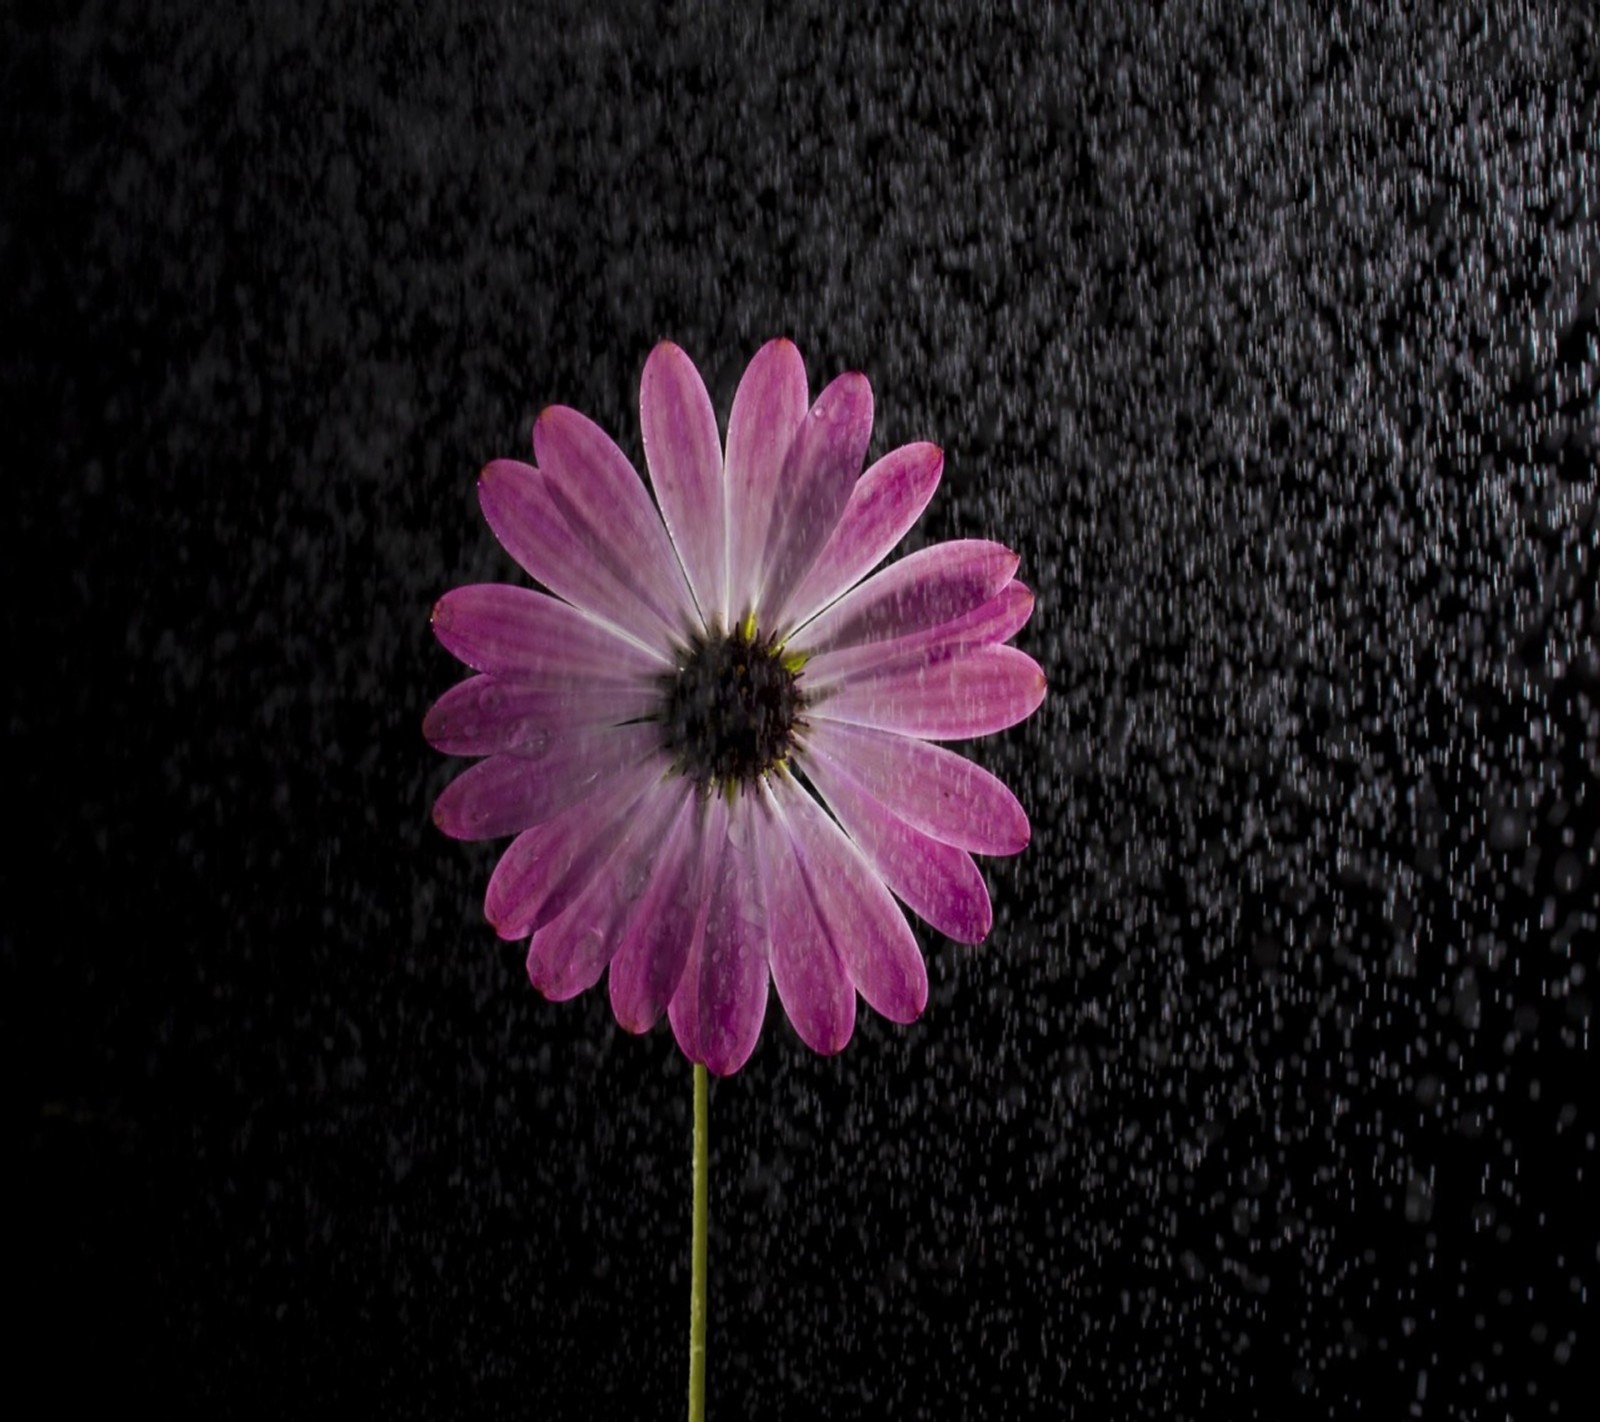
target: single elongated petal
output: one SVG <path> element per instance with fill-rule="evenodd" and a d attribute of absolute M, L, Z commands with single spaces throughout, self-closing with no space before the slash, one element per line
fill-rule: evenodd
<path fill-rule="evenodd" d="M 585 416 L 564 406 L 551 406 L 541 413 L 533 428 L 534 449 L 549 498 L 591 557 L 681 636 L 699 623 L 698 613 L 661 518 L 631 463 L 606 433 Z"/>
<path fill-rule="evenodd" d="M 764 811 L 772 823 L 764 867 L 773 982 L 785 1011 L 805 1045 L 822 1054 L 838 1053 L 849 1042 L 855 1024 L 856 996 L 850 977 L 817 912 L 812 892 L 804 877 L 794 842 L 794 833 L 771 789 L 763 786 Z"/>
<path fill-rule="evenodd" d="M 434 634 L 453 655 L 473 669 L 501 676 L 560 685 L 576 680 L 617 684 L 658 675 L 671 666 L 666 654 L 645 647 L 564 602 L 530 589 L 504 584 L 479 584 L 455 588 L 438 601 L 431 616 Z"/>
<path fill-rule="evenodd" d="M 832 721 L 817 720 L 805 734 L 801 765 L 816 757 L 847 773 L 902 820 L 945 843 L 980 854 L 1008 855 L 1020 852 L 1030 840 L 1030 826 L 1025 812 L 1013 793 L 996 777 L 964 757 L 930 742 Z"/>
<path fill-rule="evenodd" d="M 694 873 L 687 900 L 694 906 L 693 933 L 686 941 L 683 965 L 667 1007 L 669 1023 L 682 1051 L 692 1062 L 705 1062 L 700 1042 L 702 996 L 700 988 L 706 938 L 709 929 L 712 902 L 721 883 L 722 863 L 727 847 L 728 804 L 720 795 L 698 805 Z"/>
<path fill-rule="evenodd" d="M 929 837 L 899 819 L 846 775 L 838 772 L 820 757 L 807 761 L 808 776 L 875 873 L 918 917 L 957 942 L 976 943 L 986 937 L 992 924 L 992 909 L 983 879 L 968 853 Z"/>
<path fill-rule="evenodd" d="M 762 559 L 767 545 L 774 499 L 793 437 L 806 413 L 809 397 L 804 365 L 796 346 L 784 338 L 766 343 L 750 363 L 737 390 L 730 415 L 727 440 L 725 485 L 729 565 L 729 609 L 734 623 L 754 607 L 761 587 Z"/>
<path fill-rule="evenodd" d="M 931 443 L 917 443 L 896 448 L 874 464 L 856 481 L 837 524 L 813 565 L 772 620 L 780 637 L 807 621 L 871 571 L 906 534 L 929 502 L 938 484 L 943 466 L 943 452 Z"/>
<path fill-rule="evenodd" d="M 927 664 L 1011 638 L 1027 621 L 1035 604 L 1033 594 L 1025 585 L 1013 579 L 996 597 L 967 613 L 948 622 L 903 636 L 865 642 L 827 652 L 810 660 L 805 667 L 807 694 L 816 695 L 839 683 L 900 671 L 909 666 Z"/>
<path fill-rule="evenodd" d="M 670 611 L 641 589 L 638 577 L 618 577 L 614 552 L 597 546 L 593 529 L 574 529 L 550 493 L 550 481 L 543 471 L 515 461 L 501 460 L 489 464 L 479 477 L 479 500 L 486 518 L 500 542 L 525 570 L 563 600 L 607 623 L 646 648 L 663 649 L 680 631 Z"/>
<path fill-rule="evenodd" d="M 447 691 L 427 713 L 422 727 L 429 744 L 446 754 L 483 756 L 510 749 L 542 751 L 552 733 L 563 733 L 577 726 L 613 726 L 648 715 L 659 705 L 660 691 L 644 680 L 632 685 L 568 683 L 552 688 L 486 675 L 470 678 Z"/>
<path fill-rule="evenodd" d="M 688 793 L 682 780 L 655 783 L 640 796 L 631 813 L 621 819 L 618 843 L 570 904 L 532 933 L 526 965 L 531 983 L 551 1000 L 566 1000 L 594 985 L 621 944 L 621 928 L 649 883 L 662 838 L 680 814 Z M 559 896 L 551 895 L 540 914 L 547 915 L 559 904 Z"/>
<path fill-rule="evenodd" d="M 687 781 L 681 781 L 677 812 L 660 837 L 658 854 L 644 889 L 627 907 L 617 950 L 610 963 L 609 994 L 617 1022 L 630 1032 L 644 1033 L 657 1022 L 676 992 L 692 949 L 703 935 L 709 896 L 705 889 L 705 822 L 708 811 L 696 803 Z"/>
<path fill-rule="evenodd" d="M 681 348 L 667 341 L 657 345 L 645 366 L 641 384 L 640 409 L 644 452 L 657 501 L 704 621 L 727 627 L 729 619 L 726 591 L 727 558 L 722 447 L 712 405 L 698 371 Z"/>
<path fill-rule="evenodd" d="M 786 778 L 773 786 L 786 819 L 820 918 L 857 990 L 873 1009 L 892 1021 L 906 1023 L 918 1017 L 927 1003 L 927 971 L 914 936 L 900 908 L 859 851 L 807 792 Z"/>
<path fill-rule="evenodd" d="M 726 838 L 719 855 L 712 860 L 710 897 L 704 935 L 668 1011 L 681 1048 L 715 1075 L 730 1075 L 743 1065 L 754 1048 L 764 1017 L 768 994 L 769 944 L 766 908 L 762 894 L 762 860 L 764 836 L 754 797 L 743 797 L 728 809 Z"/>
<path fill-rule="evenodd" d="M 447 835 L 459 839 L 487 839 L 521 831 L 549 819 L 621 772 L 648 759 L 665 767 L 659 751 L 659 730 L 651 723 L 612 727 L 584 727 L 515 750 L 499 753 L 470 767 L 447 786 L 435 803 L 434 820 Z"/>
<path fill-rule="evenodd" d="M 836 378 L 823 390 L 796 432 L 786 458 L 774 504 L 763 569 L 763 583 L 758 602 L 759 620 L 766 625 L 784 607 L 793 588 L 811 567 L 836 526 L 860 474 L 870 438 L 873 408 L 870 385 L 860 373 L 850 372 Z"/>
<path fill-rule="evenodd" d="M 770 942 L 759 865 L 753 853 L 743 855 L 731 843 L 722 860 L 720 881 L 711 899 L 701 953 L 700 976 L 700 1046 L 707 1069 L 719 1076 L 731 1075 L 746 1063 L 758 1040 L 769 996 Z M 737 802 L 730 812 L 730 822 L 739 809 Z"/>
<path fill-rule="evenodd" d="M 598 785 L 581 800 L 514 838 L 491 876 L 485 899 L 485 914 L 501 938 L 520 938 L 558 917 L 605 864 L 627 830 L 628 818 L 643 795 L 663 777 L 664 764 L 653 757 L 651 762 L 634 765 Z"/>
<path fill-rule="evenodd" d="M 984 646 L 972 652 L 924 666 L 913 666 L 843 685 L 807 711 L 809 720 L 834 720 L 935 740 L 968 738 L 991 734 L 1023 720 L 1041 704 L 1047 687 L 1042 671 L 1030 657 L 1011 646 Z"/>
<path fill-rule="evenodd" d="M 952 621 L 993 599 L 1013 577 L 1020 559 L 1000 544 L 978 540 L 959 540 L 930 546 L 899 560 L 851 590 L 792 637 L 790 647 L 813 657 L 831 650 L 883 639 L 902 637 Z"/>

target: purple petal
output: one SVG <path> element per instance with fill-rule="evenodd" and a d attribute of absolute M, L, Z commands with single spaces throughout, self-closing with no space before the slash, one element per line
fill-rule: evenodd
<path fill-rule="evenodd" d="M 700 1041 L 701 997 L 699 985 L 712 899 L 718 884 L 726 842 L 728 807 L 721 795 L 697 804 L 692 877 L 682 884 L 682 908 L 692 909 L 692 932 L 683 938 L 683 962 L 667 1006 L 670 1025 L 682 1051 L 691 1061 L 704 1062 Z"/>
<path fill-rule="evenodd" d="M 661 694 L 651 685 L 546 688 L 492 676 L 477 676 L 450 688 L 429 710 L 423 721 L 423 735 L 435 749 L 447 754 L 485 756 L 508 749 L 541 749 L 550 735 L 581 726 L 616 725 L 648 715 L 659 703 Z"/>
<path fill-rule="evenodd" d="M 659 729 L 650 722 L 624 726 L 576 728 L 491 757 L 470 767 L 447 786 L 435 803 L 434 818 L 442 832 L 456 839 L 487 839 L 518 832 L 547 820 L 620 772 L 648 760 L 664 769 Z"/>
<path fill-rule="evenodd" d="M 727 560 L 722 447 L 712 405 L 697 369 L 679 346 L 663 341 L 652 352 L 642 376 L 640 404 L 643 445 L 650 476 L 667 528 L 705 622 L 727 626 L 726 565 Z"/>
<path fill-rule="evenodd" d="M 789 828 L 820 919 L 857 989 L 872 1008 L 891 1021 L 906 1023 L 921 1015 L 927 996 L 926 969 L 914 936 L 899 907 L 859 850 L 824 812 L 812 796 L 788 779 L 779 779 L 772 786 Z"/>
<path fill-rule="evenodd" d="M 765 877 L 773 981 L 785 1011 L 802 1040 L 813 1050 L 828 1055 L 842 1050 L 853 1033 L 856 1011 L 855 988 L 817 913 L 813 895 L 797 856 L 792 830 L 770 788 L 764 788 L 765 813 L 772 818 L 766 852 Z"/>
<path fill-rule="evenodd" d="M 838 523 L 814 563 L 773 621 L 780 635 L 808 620 L 871 571 L 908 532 L 927 505 L 939 483 L 943 460 L 942 450 L 931 443 L 915 443 L 895 449 L 871 466 L 855 483 Z"/>
<path fill-rule="evenodd" d="M 825 387 L 796 432 L 787 456 L 774 502 L 763 568 L 763 586 L 757 602 L 762 626 L 772 623 L 833 532 L 861 472 L 871 433 L 873 406 L 870 384 L 862 374 L 848 371 Z"/>
<path fill-rule="evenodd" d="M 485 914 L 501 938 L 519 938 L 559 917 L 603 866 L 627 831 L 635 806 L 662 778 L 660 762 L 635 766 L 595 786 L 584 798 L 513 839 L 491 876 L 485 899 Z"/>
<path fill-rule="evenodd" d="M 606 433 L 584 415 L 567 407 L 553 406 L 543 411 L 533 427 L 533 444 L 550 500 L 592 558 L 680 634 L 700 624 L 698 614 L 661 518 L 632 464 Z"/>
<path fill-rule="evenodd" d="M 623 831 L 614 850 L 560 915 L 549 918 L 532 936 L 526 963 L 530 981 L 550 1000 L 565 1000 L 593 986 L 621 944 L 621 929 L 651 880 L 664 834 L 680 815 L 690 790 L 682 779 L 650 786 L 621 824 Z M 560 899 L 553 894 L 540 915 L 549 915 Z"/>
<path fill-rule="evenodd" d="M 657 676 L 672 665 L 669 660 L 572 606 L 531 589 L 503 584 L 481 584 L 459 587 L 442 596 L 432 612 L 432 627 L 439 640 L 456 658 L 478 671 L 559 687 L 575 680 L 620 684 Z"/>
<path fill-rule="evenodd" d="M 728 807 L 726 836 L 719 852 L 713 844 L 709 905 L 704 935 L 672 1000 L 668 1013 L 681 1047 L 691 1059 L 703 1061 L 709 1071 L 720 1076 L 732 1075 L 746 1062 L 758 1039 L 768 998 L 769 948 L 767 916 L 761 888 L 762 827 L 755 797 L 744 796 Z"/>
<path fill-rule="evenodd" d="M 962 540 L 937 544 L 906 556 L 857 586 L 792 637 L 791 648 L 814 657 L 833 649 L 904 636 L 949 622 L 992 600 L 1013 577 L 1019 562 L 1017 555 L 995 543 L 978 540 Z"/>
<path fill-rule="evenodd" d="M 1034 595 L 1024 584 L 1013 579 L 996 597 L 962 616 L 945 623 L 907 635 L 838 648 L 810 659 L 805 666 L 806 693 L 815 696 L 842 682 L 881 675 L 915 665 L 924 665 L 1011 638 L 1027 621 L 1034 607 Z"/>
<path fill-rule="evenodd" d="M 695 800 L 688 781 L 681 779 L 677 814 L 660 838 L 659 853 L 644 891 L 629 908 L 610 967 L 609 992 L 615 1017 L 625 1029 L 638 1034 L 650 1030 L 676 992 L 693 945 L 703 936 L 708 898 L 703 870 L 705 814 Z"/>
<path fill-rule="evenodd" d="M 974 853 L 1008 855 L 1020 852 L 1031 839 L 1026 812 L 1009 789 L 996 777 L 964 757 L 928 742 L 836 722 L 817 720 L 805 735 L 802 767 L 819 758 L 847 774 L 904 821 L 939 840 Z"/>
<path fill-rule="evenodd" d="M 992 925 L 992 910 L 984 881 L 968 853 L 929 837 L 899 819 L 848 777 L 835 771 L 822 757 L 812 757 L 805 764 L 806 773 L 875 873 L 911 910 L 937 930 L 961 943 L 977 943 L 986 937 Z"/>
<path fill-rule="evenodd" d="M 928 739 L 962 739 L 995 733 L 1026 718 L 1041 704 L 1047 687 L 1042 671 L 1030 657 L 1011 646 L 985 646 L 969 653 L 926 665 L 915 665 L 846 684 L 807 711 L 809 721 L 840 721 Z"/>
<path fill-rule="evenodd" d="M 736 622 L 755 606 L 761 587 L 762 560 L 767 544 L 774 498 L 794 434 L 805 417 L 808 401 L 807 381 L 801 355 L 791 341 L 780 339 L 766 343 L 752 360 L 739 385 L 730 414 L 726 450 L 726 479 L 729 597 L 730 614 Z"/>
<path fill-rule="evenodd" d="M 637 576 L 618 576 L 616 555 L 586 527 L 575 529 L 552 494 L 552 482 L 544 471 L 514 461 L 502 460 L 489 464 L 480 475 L 479 496 L 484 515 L 500 542 L 526 571 L 562 599 L 612 625 L 648 648 L 664 647 L 682 631 L 674 614 L 642 590 Z"/>

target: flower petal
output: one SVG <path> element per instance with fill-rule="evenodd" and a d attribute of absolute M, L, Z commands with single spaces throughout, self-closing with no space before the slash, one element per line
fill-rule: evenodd
<path fill-rule="evenodd" d="M 773 788 L 789 826 L 819 916 L 856 989 L 873 1009 L 894 1022 L 914 1021 L 925 1008 L 928 988 L 926 969 L 915 938 L 900 908 L 856 847 L 805 790 L 787 778 L 776 780 Z"/>
<path fill-rule="evenodd" d="M 491 876 L 485 899 L 485 914 L 499 936 L 507 940 L 522 937 L 558 917 L 602 868 L 627 831 L 635 805 L 661 778 L 665 767 L 658 757 L 651 762 L 634 765 L 593 786 L 583 798 L 514 838 Z"/>
<path fill-rule="evenodd" d="M 769 786 L 763 786 L 765 812 L 770 821 L 764 869 L 773 981 L 785 1012 L 806 1046 L 824 1055 L 842 1051 L 854 1031 L 857 998 L 850 977 L 822 922 L 799 861 L 792 828 Z"/>
<path fill-rule="evenodd" d="M 984 881 L 968 853 L 929 837 L 899 819 L 846 775 L 838 772 L 821 757 L 812 757 L 805 766 L 809 778 L 873 870 L 908 907 L 932 927 L 960 943 L 980 943 L 992 927 L 992 910 Z"/>
<path fill-rule="evenodd" d="M 480 505 L 496 537 L 526 571 L 562 599 L 612 626 L 648 648 L 663 648 L 679 633 L 668 606 L 661 606 L 640 590 L 638 578 L 618 579 L 615 555 L 602 545 L 597 549 L 592 529 L 573 527 L 552 495 L 550 478 L 541 470 L 512 460 L 497 460 L 485 467 L 478 482 Z"/>
<path fill-rule="evenodd" d="M 531 589 L 505 584 L 482 584 L 459 587 L 445 594 L 434 607 L 431 622 L 436 637 L 455 657 L 476 670 L 524 680 L 544 679 L 547 684 L 562 685 L 575 681 L 619 683 L 656 676 L 672 665 L 662 653 L 648 649 L 569 604 Z"/>
<path fill-rule="evenodd" d="M 962 739 L 991 734 L 1022 721 L 1041 704 L 1047 687 L 1042 671 L 1032 659 L 1012 646 L 985 646 L 965 654 L 924 665 L 910 665 L 866 679 L 846 683 L 807 711 L 807 719 L 841 721 L 928 739 Z"/>
<path fill-rule="evenodd" d="M 582 727 L 489 757 L 467 769 L 444 789 L 434 806 L 434 818 L 441 830 L 456 839 L 487 839 L 518 832 L 547 820 L 630 766 L 649 760 L 664 768 L 658 728 L 650 722 L 616 727 Z"/>
<path fill-rule="evenodd" d="M 781 338 L 765 344 L 750 363 L 737 390 L 730 415 L 726 448 L 726 478 L 729 612 L 736 622 L 755 606 L 761 587 L 762 560 L 766 549 L 774 499 L 789 449 L 808 407 L 808 390 L 803 361 L 793 342 Z"/>
<path fill-rule="evenodd" d="M 932 837 L 970 852 L 994 855 L 1018 854 L 1031 839 L 1027 815 L 1011 791 L 996 777 L 964 757 L 929 742 L 832 721 L 817 720 L 805 734 L 800 763 L 806 770 L 817 757 L 847 774 L 901 819 Z"/>
<path fill-rule="evenodd" d="M 661 518 L 630 461 L 603 430 L 581 413 L 561 405 L 545 409 L 534 424 L 533 444 L 549 498 L 589 554 L 680 636 L 700 625 L 698 613 Z"/>
<path fill-rule="evenodd" d="M 781 637 L 806 621 L 865 576 L 898 544 L 926 507 L 940 481 L 943 452 L 932 443 L 916 443 L 896 448 L 872 465 L 854 485 L 838 523 L 811 568 L 775 616 L 773 625 Z"/>
<path fill-rule="evenodd" d="M 1013 579 L 996 597 L 958 618 L 911 634 L 838 648 L 810 659 L 804 667 L 807 694 L 815 696 L 844 681 L 873 677 L 914 665 L 924 665 L 1011 638 L 1027 621 L 1035 604 L 1033 594 L 1024 584 Z"/>
<path fill-rule="evenodd" d="M 531 983 L 550 1000 L 566 1000 L 594 985 L 621 944 L 620 930 L 650 882 L 664 834 L 681 814 L 688 792 L 688 783 L 680 779 L 654 784 L 641 795 L 632 812 L 621 820 L 622 832 L 612 852 L 570 904 L 532 933 L 526 967 Z M 554 894 L 545 904 L 540 917 L 550 914 L 560 900 Z"/>
<path fill-rule="evenodd" d="M 629 1032 L 644 1033 L 656 1023 L 676 992 L 693 947 L 703 935 L 708 901 L 704 870 L 705 814 L 693 795 L 689 781 L 681 779 L 677 814 L 661 835 L 657 860 L 644 892 L 630 905 L 610 967 L 609 993 L 617 1022 Z"/>
<path fill-rule="evenodd" d="M 768 998 L 769 946 L 767 915 L 761 887 L 762 826 L 752 796 L 738 798 L 727 810 L 725 835 L 720 849 L 712 841 L 708 908 L 705 931 L 669 1006 L 669 1017 L 682 1050 L 694 1060 L 702 1061 L 710 1072 L 724 1077 L 737 1071 L 747 1060 L 759 1036 Z"/>
<path fill-rule="evenodd" d="M 697 802 L 692 878 L 679 887 L 690 890 L 683 896 L 684 906 L 693 907 L 692 930 L 682 941 L 683 962 L 667 1006 L 670 1025 L 681 1048 L 691 1061 L 704 1062 L 700 1047 L 700 979 L 705 938 L 710 918 L 711 902 L 717 888 L 726 847 L 728 805 L 721 795 Z"/>
<path fill-rule="evenodd" d="M 484 675 L 466 680 L 447 691 L 429 710 L 423 721 L 423 735 L 435 749 L 447 754 L 484 756 L 511 749 L 540 749 L 552 732 L 593 725 L 613 726 L 648 715 L 659 704 L 661 692 L 646 682 L 629 685 L 586 685 L 570 683 L 553 688 Z"/>
<path fill-rule="evenodd" d="M 950 622 L 994 598 L 1013 577 L 1019 562 L 1017 555 L 999 544 L 980 540 L 960 540 L 933 545 L 904 557 L 851 590 L 792 637 L 791 648 L 814 657 L 828 651 L 872 641 L 901 637 Z"/>
<path fill-rule="evenodd" d="M 793 588 L 809 570 L 835 528 L 861 472 L 871 433 L 873 406 L 870 384 L 862 374 L 849 372 L 836 378 L 822 391 L 797 430 L 787 456 L 774 502 L 763 567 L 763 585 L 757 603 L 761 625 L 769 624 L 786 603 Z"/>
<path fill-rule="evenodd" d="M 726 568 L 727 558 L 722 446 L 712 405 L 697 369 L 681 349 L 667 341 L 657 345 L 646 363 L 641 383 L 640 408 L 644 451 L 651 481 L 666 525 L 705 623 L 727 626 Z"/>

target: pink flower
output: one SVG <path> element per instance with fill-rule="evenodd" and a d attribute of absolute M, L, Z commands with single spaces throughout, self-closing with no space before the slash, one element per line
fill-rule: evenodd
<path fill-rule="evenodd" d="M 608 966 L 612 1009 L 623 1028 L 644 1033 L 666 1012 L 683 1053 L 721 1075 L 737 1071 L 755 1048 L 772 983 L 800 1038 L 820 1053 L 838 1052 L 853 1033 L 856 994 L 893 1022 L 913 1021 L 926 1005 L 927 973 L 916 940 L 893 895 L 934 928 L 960 942 L 980 942 L 993 921 L 986 887 L 971 854 L 1017 854 L 1031 832 L 1021 804 L 997 778 L 933 741 L 989 735 L 1024 719 L 1042 703 L 1046 682 L 1036 662 L 1006 643 L 1028 620 L 1034 597 L 1014 576 L 1019 558 L 997 543 L 958 540 L 926 548 L 866 577 L 917 520 L 941 477 L 942 451 L 928 443 L 901 446 L 861 473 L 873 418 L 870 385 L 858 372 L 839 376 L 809 405 L 803 360 L 791 341 L 772 340 L 755 355 L 734 397 L 725 450 L 702 379 L 679 347 L 661 343 L 645 365 L 639 404 L 654 503 L 618 446 L 589 419 L 563 406 L 545 409 L 532 430 L 537 467 L 501 459 L 487 466 L 478 485 L 483 512 L 502 545 L 551 594 L 500 584 L 459 587 L 438 602 L 431 621 L 442 644 L 478 674 L 447 692 L 426 715 L 424 734 L 442 752 L 486 757 L 447 786 L 433 812 L 444 833 L 467 840 L 516 834 L 488 883 L 485 914 L 503 939 L 529 938 L 528 976 L 549 999 L 567 999 L 594 985 Z"/>

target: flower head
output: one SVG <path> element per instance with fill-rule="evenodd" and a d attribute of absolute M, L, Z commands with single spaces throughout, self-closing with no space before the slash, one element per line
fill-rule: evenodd
<path fill-rule="evenodd" d="M 480 504 L 500 543 L 549 594 L 507 584 L 458 587 L 437 603 L 432 626 L 444 646 L 479 674 L 452 688 L 428 712 L 423 732 L 442 752 L 486 757 L 447 786 L 433 812 L 445 833 L 468 840 L 515 834 L 487 886 L 486 915 L 504 939 L 529 938 L 528 976 L 547 997 L 564 1000 L 594 985 L 606 969 L 617 1021 L 642 1033 L 666 1013 L 684 1054 L 722 1075 L 736 1071 L 754 1050 L 772 984 L 799 1036 L 819 1053 L 841 1050 L 853 1032 L 856 995 L 894 1022 L 912 1021 L 926 1005 L 927 975 L 917 942 L 894 897 L 949 938 L 977 943 L 992 925 L 988 894 L 971 854 L 1016 854 L 1030 837 L 1022 806 L 997 778 L 934 742 L 986 735 L 1022 720 L 1040 705 L 1046 684 L 1037 663 L 1006 643 L 1029 618 L 1034 598 L 1014 576 L 1019 558 L 996 543 L 960 540 L 924 548 L 867 577 L 927 506 L 941 475 L 942 452 L 928 443 L 899 447 L 862 472 L 872 421 L 872 391 L 862 374 L 840 375 L 812 402 L 795 345 L 775 339 L 760 350 L 738 385 L 724 447 L 704 384 L 685 353 L 665 342 L 649 356 L 640 389 L 643 442 L 655 503 L 617 444 L 580 413 L 552 406 L 534 424 L 534 465 L 495 460 L 481 474 Z"/>

